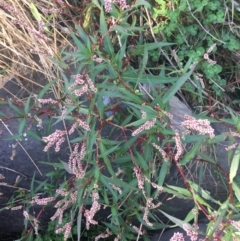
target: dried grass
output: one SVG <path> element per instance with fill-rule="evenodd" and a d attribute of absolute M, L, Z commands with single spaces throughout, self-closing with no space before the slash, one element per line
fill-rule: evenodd
<path fill-rule="evenodd" d="M 67 23 L 64 18 L 69 13 L 59 14 L 44 14 L 41 12 L 42 8 L 48 8 L 63 9 L 64 11 L 68 11 L 53 1 L 37 0 L 0 0 L 0 70 L 4 68 L 5 72 L 4 75 L 0 75 L 0 88 L 3 88 L 5 83 L 16 76 L 20 77 L 26 81 L 29 81 L 38 85 L 37 81 L 31 79 L 31 74 L 34 72 L 38 72 L 44 75 L 50 81 L 58 75 L 57 71 L 53 71 L 53 64 L 48 57 L 51 56 L 57 57 L 58 54 L 63 45 L 67 43 L 68 34 L 61 32 L 62 27 L 56 23 L 59 22 L 65 22 L 65 30 L 71 28 Z M 41 19 L 44 27 L 47 26 L 48 31 L 44 30 L 43 32 L 44 38 L 40 38 L 38 34 L 39 30 L 39 22 L 30 10 L 31 2 L 35 5 L 41 15 Z M 15 20 L 19 21 L 24 24 L 18 24 L 11 22 Z M 33 56 L 32 51 L 37 52 Z"/>

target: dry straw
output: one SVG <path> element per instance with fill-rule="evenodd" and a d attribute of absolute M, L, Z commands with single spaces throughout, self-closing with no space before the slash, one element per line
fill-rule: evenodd
<path fill-rule="evenodd" d="M 66 44 L 68 33 L 61 31 L 62 26 L 58 25 L 58 22 L 65 23 L 64 29 L 70 30 L 70 26 L 66 24 L 65 16 L 68 16 L 68 11 L 64 6 L 53 1 L 39 0 L 0 0 L 0 70 L 5 70 L 4 73 L 0 75 L 0 88 L 3 88 L 5 83 L 15 77 L 17 77 L 24 81 L 28 81 L 36 85 L 40 85 L 36 80 L 32 78 L 32 73 L 40 73 L 44 75 L 46 79 L 51 80 L 57 76 L 57 72 L 53 70 L 53 65 L 48 56 L 57 57 L 60 50 L 63 44 Z"/>

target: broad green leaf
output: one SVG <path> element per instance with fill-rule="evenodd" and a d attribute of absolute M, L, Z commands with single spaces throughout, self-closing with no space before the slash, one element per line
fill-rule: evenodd
<path fill-rule="evenodd" d="M 72 170 L 70 168 L 68 164 L 69 163 L 64 162 L 60 160 L 60 162 L 65 170 L 70 174 L 74 174 Z"/>
<path fill-rule="evenodd" d="M 161 76 L 161 77 L 157 75 L 156 76 L 148 74 L 144 74 L 141 76 L 141 80 L 140 78 L 139 83 L 148 84 L 150 83 L 155 84 L 164 84 L 173 83 L 179 80 L 179 78 L 175 77 L 171 77 Z M 138 75 L 136 70 L 129 70 L 125 72 L 121 76 L 123 80 L 127 82 L 137 83 L 138 81 Z"/>
<path fill-rule="evenodd" d="M 18 134 L 21 135 L 23 134 L 23 130 L 26 124 L 26 119 L 25 118 L 21 118 L 19 121 Z"/>
<path fill-rule="evenodd" d="M 140 120 L 130 123 L 124 127 L 134 126 L 137 127 L 145 123 L 147 120 L 143 119 L 140 119 Z"/>
<path fill-rule="evenodd" d="M 85 10 L 84 18 L 83 27 L 84 29 L 88 28 L 90 23 L 91 23 L 91 15 L 93 12 L 94 5 L 92 4 L 88 4 L 86 9 Z M 76 26 L 79 28 L 80 28 L 78 25 Z"/>
<path fill-rule="evenodd" d="M 29 130 L 26 132 L 28 136 L 32 137 L 37 140 L 42 142 L 42 137 L 40 132 L 39 131 L 35 133 Z"/>
<path fill-rule="evenodd" d="M 211 197 L 211 193 L 209 191 L 205 190 L 195 183 L 191 182 L 193 181 L 188 180 L 189 183 L 192 189 L 196 191 L 195 192 L 199 194 L 202 197 L 207 200 L 209 200 L 215 203 L 220 204 L 220 202 Z"/>
<path fill-rule="evenodd" d="M 80 241 L 81 235 L 81 231 L 82 217 L 82 211 L 80 206 L 77 219 L 77 237 L 78 241 Z"/>
<path fill-rule="evenodd" d="M 191 226 L 188 224 L 186 224 L 186 222 L 172 216 L 160 210 L 159 211 L 165 215 L 163 216 L 165 216 L 174 223 L 178 226 L 181 227 L 183 227 L 183 225 L 188 225 L 191 230 Z"/>
<path fill-rule="evenodd" d="M 185 82 L 191 75 L 193 71 L 193 69 L 191 70 L 187 73 L 185 74 L 177 80 L 169 90 L 167 90 L 163 97 L 163 103 L 165 104 L 169 102 L 170 100 L 177 92 Z"/>
<path fill-rule="evenodd" d="M 25 115 L 28 115 L 30 107 L 30 105 L 31 95 L 30 95 L 27 100 L 25 104 L 24 111 Z"/>
<path fill-rule="evenodd" d="M 103 158 L 103 156 L 107 156 L 112 153 L 118 148 L 120 144 L 116 145 L 113 147 L 107 150 L 103 153 L 102 153 L 98 156 L 101 158 Z"/>
<path fill-rule="evenodd" d="M 208 144 L 213 144 L 221 142 L 225 140 L 227 136 L 227 133 L 223 133 L 219 135 L 217 135 L 207 141 Z"/>
<path fill-rule="evenodd" d="M 170 162 L 163 161 L 161 167 L 158 180 L 158 186 L 162 186 L 164 183 L 164 181 L 169 170 Z"/>
<path fill-rule="evenodd" d="M 137 163 L 145 172 L 148 171 L 148 166 L 146 160 L 137 152 L 135 153 L 136 157 L 135 159 Z"/>
<path fill-rule="evenodd" d="M 202 143 L 202 142 L 203 141 L 199 140 L 190 151 L 189 150 L 181 160 L 179 164 L 182 166 L 185 165 L 195 157 L 198 152 L 199 149 Z"/>
<path fill-rule="evenodd" d="M 23 111 L 14 105 L 10 99 L 8 99 L 8 103 L 11 108 L 18 114 L 21 116 L 24 116 L 25 115 Z"/>
<path fill-rule="evenodd" d="M 107 151 L 105 147 L 101 141 L 101 139 L 99 145 L 99 146 L 101 154 L 100 154 L 103 159 L 105 164 L 107 168 L 107 169 L 112 176 L 113 177 L 115 177 L 115 174 L 112 168 L 112 165 L 108 157 Z"/>
<path fill-rule="evenodd" d="M 144 49 L 146 49 L 146 51 L 154 50 L 155 49 L 162 48 L 162 47 L 174 45 L 174 43 L 168 43 L 160 42 L 157 42 L 153 43 L 146 43 L 143 45 L 138 45 L 134 50 L 133 48 L 133 53 L 131 54 L 135 55 L 139 55 L 144 54 Z"/>
<path fill-rule="evenodd" d="M 121 187 L 128 190 L 135 190 L 135 188 L 133 184 L 129 183 L 127 183 L 119 179 L 113 178 L 111 178 L 104 176 L 104 178 L 107 182 L 108 180 L 108 183 L 111 183 L 119 187 Z"/>
<path fill-rule="evenodd" d="M 103 40 L 104 49 L 109 55 L 113 56 L 114 52 L 112 44 L 109 36 L 108 29 L 106 24 L 103 10 L 101 8 L 100 19 L 100 29 Z"/>
<path fill-rule="evenodd" d="M 136 35 L 132 33 L 129 33 L 127 30 L 127 29 L 119 25 L 114 26 L 112 29 L 111 27 L 111 31 L 116 31 L 118 33 L 125 35 L 130 35 L 128 36 L 132 35 Z"/>
<path fill-rule="evenodd" d="M 30 6 L 30 10 L 34 17 L 37 21 L 41 21 L 42 20 L 41 15 L 36 7 L 32 1 L 29 6 Z"/>
<path fill-rule="evenodd" d="M 198 154 L 202 159 L 207 161 L 208 162 L 213 163 L 211 164 L 216 164 L 216 160 L 213 158 L 204 153 L 200 152 L 198 152 Z"/>
<path fill-rule="evenodd" d="M 140 6 L 143 6 L 148 8 L 151 9 L 151 7 L 150 3 L 144 0 L 138 0 L 136 1 L 135 2 L 135 3 L 133 7 L 137 7 L 136 8 Z"/>
<path fill-rule="evenodd" d="M 41 14 L 39 12 L 37 8 L 33 2 L 31 2 L 29 6 L 31 12 L 34 17 L 39 23 L 41 20 L 43 25 L 44 23 L 44 21 Z M 48 29 L 46 26 L 43 26 L 43 29 L 48 33 L 50 33 L 49 27 Z"/>
<path fill-rule="evenodd" d="M 240 157 L 240 145 L 238 145 L 234 154 L 233 159 L 231 163 L 230 171 L 229 176 L 229 183 L 232 183 L 233 179 L 236 175 L 238 170 Z"/>
<path fill-rule="evenodd" d="M 194 219 L 196 216 L 191 209 L 188 214 L 185 218 L 185 220 L 184 218 L 185 223 L 190 223 L 190 221 L 194 220 Z"/>
<path fill-rule="evenodd" d="M 235 195 L 239 202 L 240 202 L 240 189 L 238 185 L 233 181 L 232 183 L 232 187 L 234 191 Z"/>
<path fill-rule="evenodd" d="M 41 99 L 47 92 L 47 90 L 48 92 L 50 88 L 54 85 L 57 80 L 57 78 L 53 80 L 44 86 L 44 87 L 40 92 L 37 97 L 39 99 Z"/>
<path fill-rule="evenodd" d="M 119 220 L 118 217 L 118 207 L 116 207 L 115 205 L 111 207 L 112 221 L 112 223 L 113 221 L 115 225 L 120 226 Z"/>
<path fill-rule="evenodd" d="M 110 191 L 114 200 L 114 202 L 117 202 L 118 199 L 117 192 L 113 190 L 111 186 L 108 181 L 110 179 L 103 175 L 100 175 L 100 180 L 105 187 Z"/>
<path fill-rule="evenodd" d="M 141 59 L 140 68 L 139 66 L 138 74 L 138 78 L 137 82 L 135 86 L 135 90 L 137 86 L 142 78 L 142 76 L 144 72 L 148 62 L 148 50 L 146 46 L 146 45 L 145 43 L 143 50 L 143 57 Z"/>
<path fill-rule="evenodd" d="M 129 114 L 123 121 L 121 124 L 121 126 L 125 126 L 126 125 L 132 120 L 133 116 L 132 114 Z"/>
<path fill-rule="evenodd" d="M 178 192 L 180 194 L 185 196 L 186 197 L 191 197 L 191 195 L 189 191 L 187 189 L 175 186 L 169 185 L 167 185 L 167 187 Z M 165 188 L 164 189 L 165 191 Z"/>
<path fill-rule="evenodd" d="M 82 53 L 84 58 L 88 59 L 91 55 L 86 47 L 76 36 L 73 32 L 70 32 L 70 34 L 74 42 L 78 48 L 81 53 Z"/>

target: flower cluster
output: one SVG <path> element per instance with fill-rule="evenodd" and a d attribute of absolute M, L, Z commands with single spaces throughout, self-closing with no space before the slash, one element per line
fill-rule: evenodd
<path fill-rule="evenodd" d="M 217 44 L 213 44 L 204 55 L 204 59 L 206 59 L 209 63 L 213 65 L 216 64 L 216 61 L 211 60 L 209 57 L 209 55 L 215 47 L 216 45 Z"/>
<path fill-rule="evenodd" d="M 71 231 L 71 229 L 72 223 L 70 222 L 66 224 L 62 227 L 56 230 L 55 233 L 58 234 L 64 231 L 65 229 L 64 237 L 64 241 L 66 241 Z"/>
<path fill-rule="evenodd" d="M 76 144 L 73 151 L 70 156 L 69 159 L 69 167 L 78 179 L 84 178 L 85 172 L 83 169 L 81 161 L 82 161 L 85 155 L 86 144 L 84 143 L 83 142 L 81 149 L 80 154 L 78 150 L 79 148 L 79 144 Z"/>
<path fill-rule="evenodd" d="M 142 229 L 130 224 L 131 227 L 138 233 L 140 234 L 138 235 L 143 235 L 143 231 L 141 230 Z"/>
<path fill-rule="evenodd" d="M 64 11 L 62 9 L 52 8 L 47 8 L 49 9 L 45 8 L 43 8 L 42 6 L 41 11 L 46 14 L 50 14 L 55 13 L 55 14 L 57 13 L 61 13 Z"/>
<path fill-rule="evenodd" d="M 175 232 L 177 233 L 174 233 L 173 237 L 168 241 L 184 241 L 185 240 L 183 236 L 183 233 Z"/>
<path fill-rule="evenodd" d="M 181 155 L 183 151 L 183 149 L 179 134 L 179 133 L 176 132 L 174 137 L 177 149 L 177 152 L 175 156 L 175 160 L 178 161 L 178 160 Z"/>
<path fill-rule="evenodd" d="M 33 34 L 37 39 L 42 39 L 46 41 L 47 40 L 49 39 L 44 35 L 44 34 L 41 22 L 39 22 L 39 29 L 38 31 L 29 27 L 29 26 L 20 20 L 18 19 L 13 19 L 10 21 L 14 24 L 17 24 L 25 28 L 29 33 L 29 34 Z"/>
<path fill-rule="evenodd" d="M 195 241 L 198 240 L 198 233 L 197 232 L 192 230 L 187 224 L 183 224 L 183 228 L 186 232 L 188 237 L 189 236 L 191 239 L 191 241 Z M 195 226 L 196 229 L 198 229 L 198 226 Z"/>
<path fill-rule="evenodd" d="M 9 5 L 4 1 L 0 1 L 0 6 L 9 12 L 16 16 L 20 15 L 19 14 L 19 12 L 13 8 L 13 7 Z"/>
<path fill-rule="evenodd" d="M 166 160 L 166 163 L 169 159 L 167 153 L 159 146 L 155 143 L 152 143 L 153 147 L 155 147 L 161 154 L 165 162 Z"/>
<path fill-rule="evenodd" d="M 132 136 L 135 136 L 142 132 L 142 131 L 151 129 L 155 124 L 156 122 L 156 118 L 152 119 L 154 120 L 147 121 L 142 125 L 134 131 L 132 132 Z"/>
<path fill-rule="evenodd" d="M 96 184 L 94 184 L 94 188 L 91 195 L 93 203 L 92 202 L 92 206 L 90 210 L 86 209 L 84 213 L 84 215 L 86 218 L 86 229 L 89 230 L 90 226 L 90 224 L 97 225 L 98 223 L 97 221 L 93 220 L 93 218 L 97 211 L 100 210 L 101 205 L 98 202 L 99 198 L 98 189 L 97 191 L 98 185 Z"/>
<path fill-rule="evenodd" d="M 239 232 L 240 230 L 240 223 L 236 221 L 232 220 L 230 220 L 230 224 L 235 227 Z"/>
<path fill-rule="evenodd" d="M 163 187 L 156 184 L 157 183 L 152 182 L 146 177 L 145 176 L 145 180 L 151 184 L 153 188 L 157 189 L 160 193 L 161 192 L 163 191 Z"/>
<path fill-rule="evenodd" d="M 142 190 L 144 189 L 144 179 L 140 169 L 138 167 L 134 167 L 133 171 L 134 171 L 136 178 L 137 176 L 138 184 L 138 188 Z"/>
<path fill-rule="evenodd" d="M 203 120 L 198 120 L 193 117 L 188 115 L 184 115 L 185 121 L 183 121 L 181 125 L 189 130 L 196 131 L 200 134 L 202 135 L 209 134 L 211 139 L 212 138 L 214 137 L 214 130 L 211 126 L 209 121 L 205 119 Z"/>
<path fill-rule="evenodd" d="M 48 204 L 48 203 L 53 201 L 54 200 L 56 199 L 53 197 L 44 198 L 40 199 L 38 198 L 40 197 L 36 196 L 34 197 L 33 197 L 31 202 L 32 204 L 35 203 L 39 205 L 43 205 L 43 206 Z"/>
<path fill-rule="evenodd" d="M 110 12 L 112 9 L 112 8 L 111 4 L 114 3 L 119 3 L 120 6 L 122 10 L 129 8 L 129 5 L 127 5 L 126 0 L 105 0 L 105 10 L 106 12 Z"/>
<path fill-rule="evenodd" d="M 149 221 L 148 217 L 149 209 L 154 209 L 160 206 L 162 203 L 160 202 L 157 204 L 156 205 L 152 203 L 153 199 L 154 198 L 147 198 L 146 201 L 146 206 L 144 208 L 144 212 L 143 219 L 146 223 L 149 226 L 153 226 L 153 224 Z"/>
<path fill-rule="evenodd" d="M 119 192 L 119 194 L 122 194 L 122 190 L 118 187 L 113 184 L 110 184 L 113 189 Z"/>
<path fill-rule="evenodd" d="M 75 123 L 76 124 L 73 124 L 68 133 L 69 133 L 70 136 L 75 130 L 78 126 L 79 126 L 88 131 L 90 131 L 90 129 L 89 125 L 82 121 L 83 120 L 78 119 Z"/>
<path fill-rule="evenodd" d="M 74 82 L 69 86 L 69 90 L 73 90 L 74 88 L 79 86 L 80 84 L 81 86 L 81 88 L 73 91 L 73 94 L 77 96 L 81 96 L 89 90 L 89 89 L 95 93 L 97 92 L 97 90 L 93 83 L 88 74 L 83 75 L 79 74 L 71 76 L 73 79 L 74 77 Z"/>
<path fill-rule="evenodd" d="M 112 232 L 108 229 L 106 229 L 106 233 L 99 234 L 99 235 L 95 237 L 95 241 L 97 241 L 102 238 L 103 239 L 104 238 L 108 238 L 111 234 L 112 236 Z"/>
<path fill-rule="evenodd" d="M 24 207 L 21 205 L 13 207 L 12 206 L 11 210 L 14 211 L 22 209 Z"/>
<path fill-rule="evenodd" d="M 231 149 L 237 148 L 235 147 L 239 144 L 237 143 L 235 143 L 225 148 L 226 151 L 233 150 Z"/>
<path fill-rule="evenodd" d="M 203 75 L 199 73 L 195 73 L 196 80 L 197 79 L 200 83 L 202 88 L 205 88 L 204 80 L 203 79 Z"/>
<path fill-rule="evenodd" d="M 67 197 L 65 196 L 69 195 L 69 197 L 67 198 L 62 199 L 56 203 L 54 207 L 58 209 L 57 210 L 54 215 L 50 218 L 52 221 L 58 218 L 58 223 L 59 225 L 62 224 L 63 214 L 66 209 L 71 205 L 69 204 L 74 204 L 76 203 L 77 193 L 76 191 L 72 192 L 70 195 L 69 194 L 70 193 L 63 190 L 57 189 L 56 192 L 62 196 Z"/>
<path fill-rule="evenodd" d="M 48 99 L 38 99 L 38 102 L 42 104 L 55 104 L 58 102 L 56 101 L 51 98 Z"/>
<path fill-rule="evenodd" d="M 23 215 L 26 220 L 29 220 L 29 216 L 28 212 L 24 210 L 23 213 Z"/>
<path fill-rule="evenodd" d="M 55 151 L 58 152 L 60 149 L 60 145 L 64 142 L 65 138 L 63 136 L 67 134 L 67 132 L 63 130 L 64 131 L 58 130 L 57 129 L 54 133 L 46 137 L 43 137 L 42 140 L 47 143 L 48 143 L 44 149 L 44 150 L 46 153 L 49 149 L 51 147 L 56 143 Z"/>
<path fill-rule="evenodd" d="M 93 58 L 92 58 L 94 62 L 101 63 L 103 62 L 103 59 L 98 57 L 95 55 L 94 54 Z"/>
<path fill-rule="evenodd" d="M 140 110 L 140 111 L 142 115 L 142 119 L 145 119 L 146 117 L 146 112 L 142 110 Z"/>

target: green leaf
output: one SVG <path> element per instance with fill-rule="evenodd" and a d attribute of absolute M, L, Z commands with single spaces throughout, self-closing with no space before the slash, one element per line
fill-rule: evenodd
<path fill-rule="evenodd" d="M 33 2 L 31 2 L 29 6 L 31 12 L 34 17 L 38 22 L 42 21 L 42 25 L 44 22 L 42 16 L 39 12 L 37 8 Z M 47 32 L 49 33 L 50 32 L 49 28 L 48 28 L 45 26 L 43 26 L 43 29 Z"/>
<path fill-rule="evenodd" d="M 235 195 L 239 202 L 240 202 L 240 190 L 239 185 L 237 185 L 233 180 L 232 185 L 232 187 L 234 191 Z"/>
<path fill-rule="evenodd" d="M 44 87 L 40 92 L 37 97 L 39 99 L 41 99 L 47 92 L 47 90 L 48 92 L 50 88 L 54 85 L 57 80 L 58 79 L 55 79 L 53 80 L 44 86 Z"/>
<path fill-rule="evenodd" d="M 191 230 L 190 226 L 191 227 L 189 224 L 186 224 L 186 222 L 172 216 L 160 210 L 158 210 L 162 213 L 170 220 L 178 226 L 180 227 L 184 227 L 182 226 L 184 225 L 188 225 Z"/>
<path fill-rule="evenodd" d="M 187 189 L 183 188 L 170 185 L 168 185 L 166 186 L 173 190 L 177 191 L 177 193 L 186 196 L 184 197 L 188 197 L 191 198 L 191 194 L 190 193 Z M 165 191 L 165 188 L 164 189 Z"/>
<path fill-rule="evenodd" d="M 199 140 L 190 151 L 188 151 L 182 159 L 179 164 L 182 166 L 185 165 L 195 157 L 202 143 L 202 140 Z"/>
<path fill-rule="evenodd" d="M 161 169 L 159 175 L 158 182 L 158 186 L 162 186 L 163 184 L 169 169 L 170 163 L 165 161 L 163 161 L 161 167 Z"/>
<path fill-rule="evenodd" d="M 113 197 L 115 202 L 119 199 L 118 198 L 117 194 L 112 188 L 108 181 L 110 178 L 105 177 L 107 176 L 101 175 L 100 176 L 100 180 L 103 184 L 111 193 Z"/>
<path fill-rule="evenodd" d="M 174 77 L 169 77 L 161 76 L 161 77 L 156 75 L 156 76 L 148 74 L 144 74 L 141 76 L 141 80 L 138 82 L 145 84 L 143 83 L 147 84 L 151 83 L 152 84 L 166 84 L 175 82 L 180 78 Z M 123 80 L 127 82 L 137 83 L 138 81 L 138 75 L 136 70 L 129 70 L 125 72 L 121 76 Z"/>
<path fill-rule="evenodd" d="M 108 157 L 108 155 L 105 147 L 101 141 L 100 139 L 99 147 L 101 152 L 101 154 L 100 154 L 103 159 L 105 164 L 107 168 L 107 169 L 112 176 L 115 177 L 115 172 L 113 171 L 111 163 Z"/>
<path fill-rule="evenodd" d="M 165 104 L 169 102 L 169 101 L 177 92 L 185 82 L 191 75 L 193 71 L 193 69 L 191 70 L 187 73 L 185 74 L 177 80 L 177 82 L 167 91 L 166 92 L 163 97 L 163 103 Z"/>
<path fill-rule="evenodd" d="M 114 222 L 114 224 L 118 225 L 116 226 L 120 226 L 120 225 L 118 217 L 118 207 L 114 206 L 111 207 L 112 218 L 112 222 Z"/>
<path fill-rule="evenodd" d="M 240 157 L 240 145 L 238 145 L 238 147 L 236 149 L 235 153 L 233 157 L 233 159 L 231 163 L 230 171 L 229 176 L 229 183 L 232 183 L 233 181 L 233 179 L 236 175 L 238 170 Z"/>
<path fill-rule="evenodd" d="M 25 115 L 23 111 L 22 113 L 22 110 L 21 110 L 12 103 L 10 99 L 8 99 L 8 103 L 11 108 L 18 114 L 21 116 L 24 116 Z"/>
<path fill-rule="evenodd" d="M 132 36 L 136 34 L 133 34 L 132 32 L 132 34 L 128 32 L 126 28 L 122 27 L 122 26 L 117 25 L 115 26 L 112 28 L 111 27 L 111 31 L 118 31 L 116 32 L 124 35 L 130 35 L 128 36 L 132 35 Z"/>
<path fill-rule="evenodd" d="M 112 153 L 118 148 L 120 144 L 116 145 L 113 147 L 107 150 L 103 153 L 102 153 L 98 156 L 101 158 L 103 158 L 103 156 L 107 156 Z"/>
<path fill-rule="evenodd" d="M 105 20 L 104 13 L 103 9 L 101 9 L 100 18 L 100 30 L 102 35 L 104 47 L 104 49 L 109 55 L 113 56 L 114 52 L 113 48 L 109 35 L 107 27 Z"/>
<path fill-rule="evenodd" d="M 213 144 L 221 142 L 225 140 L 227 136 L 227 133 L 223 133 L 219 135 L 217 135 L 207 141 L 208 144 Z"/>
<path fill-rule="evenodd" d="M 150 3 L 144 0 L 138 0 L 136 1 L 135 2 L 135 3 L 133 7 L 137 7 L 136 8 L 139 6 L 144 6 L 150 9 L 151 9 L 151 5 L 149 4 Z"/>
<path fill-rule="evenodd" d="M 75 45 L 77 46 L 79 50 L 83 55 L 82 55 L 84 59 L 86 59 L 90 58 L 91 54 L 86 47 L 85 44 L 82 43 L 76 36 L 73 32 L 70 32 L 70 34 L 73 40 Z"/>
<path fill-rule="evenodd" d="M 77 235 L 78 241 L 80 241 L 81 235 L 81 231 L 82 217 L 82 211 L 80 206 L 78 215 L 77 220 Z"/>
<path fill-rule="evenodd" d="M 174 43 L 168 43 L 160 42 L 156 42 L 154 43 L 146 43 L 143 45 L 139 45 L 134 49 L 132 54 L 135 55 L 139 55 L 144 54 L 144 51 L 148 51 L 161 48 L 164 47 L 174 45 Z"/>
<path fill-rule="evenodd" d="M 26 123 L 26 119 L 25 118 L 21 118 L 20 121 L 18 129 L 18 134 L 21 135 L 22 135 L 24 127 L 25 127 Z"/>
<path fill-rule="evenodd" d="M 136 158 L 135 159 L 137 163 L 145 172 L 148 171 L 148 166 L 146 161 L 138 152 L 134 153 L 136 154 Z"/>
<path fill-rule="evenodd" d="M 32 137 L 37 140 L 42 142 L 42 137 L 40 132 L 39 131 L 35 133 L 29 130 L 25 133 L 27 133 L 27 135 Z"/>
<path fill-rule="evenodd" d="M 30 95 L 27 100 L 25 104 L 24 111 L 24 112 L 26 116 L 29 112 L 30 105 L 31 95 Z"/>
<path fill-rule="evenodd" d="M 70 174 L 75 174 L 73 172 L 69 167 L 68 163 L 64 162 L 60 160 L 60 162 L 65 170 Z"/>

